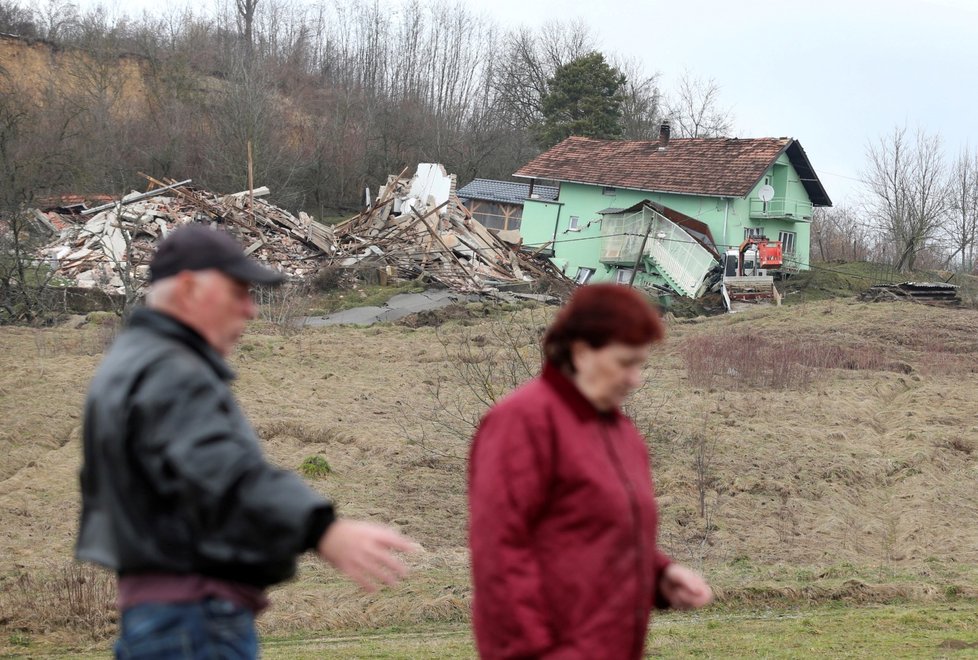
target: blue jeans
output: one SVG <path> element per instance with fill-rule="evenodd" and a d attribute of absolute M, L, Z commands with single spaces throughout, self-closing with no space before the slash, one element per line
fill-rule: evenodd
<path fill-rule="evenodd" d="M 128 608 L 122 613 L 120 636 L 115 646 L 115 656 L 121 660 L 137 659 L 170 660 L 226 660 L 253 659 L 258 657 L 258 640 L 252 611 L 224 600 L 208 599 L 201 602 L 169 604 L 146 603 Z"/>

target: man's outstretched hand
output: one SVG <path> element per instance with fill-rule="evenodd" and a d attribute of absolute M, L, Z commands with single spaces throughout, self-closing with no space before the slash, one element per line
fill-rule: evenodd
<path fill-rule="evenodd" d="M 408 567 L 393 553 L 398 552 L 410 553 L 420 550 L 420 546 L 409 538 L 386 526 L 368 522 L 342 519 L 338 519 L 329 526 L 317 545 L 317 554 L 350 578 L 366 591 L 375 592 L 380 584 L 393 585 L 407 575 Z"/>

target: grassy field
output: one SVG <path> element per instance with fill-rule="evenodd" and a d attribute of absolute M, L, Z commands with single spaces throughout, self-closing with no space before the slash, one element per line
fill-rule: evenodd
<path fill-rule="evenodd" d="M 656 351 L 647 369 L 647 384 L 627 406 L 649 441 L 661 511 L 660 545 L 674 557 L 703 571 L 716 588 L 720 607 L 699 616 L 669 614 L 656 620 L 651 648 L 664 655 L 783 655 L 817 653 L 870 657 L 874 643 L 891 655 L 941 656 L 944 639 L 973 642 L 978 554 L 978 422 L 973 411 L 978 374 L 978 311 L 834 299 L 728 316 L 671 321 L 668 342 Z M 332 497 L 343 514 L 391 523 L 422 542 L 426 550 L 409 560 L 414 572 L 404 584 L 378 595 L 364 595 L 317 560 L 304 557 L 298 579 L 272 591 L 273 606 L 259 621 L 271 657 L 411 657 L 420 646 L 443 658 L 472 653 L 466 630 L 470 593 L 465 543 L 464 460 L 469 432 L 486 405 L 534 370 L 540 356 L 535 343 L 553 308 L 521 309 L 471 305 L 429 319 L 377 326 L 298 329 L 268 322 L 255 322 L 231 361 L 240 374 L 234 388 L 273 461 L 291 469 L 326 462 L 330 470 L 309 471 L 309 484 Z M 71 551 L 78 511 L 81 405 L 87 383 L 111 336 L 111 328 L 96 318 L 54 328 L 0 328 L 0 623 L 0 654 L 105 649 L 115 625 L 113 581 L 101 572 L 71 564 Z"/>
<path fill-rule="evenodd" d="M 834 657 L 869 658 L 978 657 L 978 602 L 970 601 L 940 607 L 904 605 L 854 607 L 829 606 L 804 608 L 731 611 L 708 611 L 695 614 L 668 613 L 656 616 L 647 644 L 647 655 L 664 658 L 706 657 L 725 658 L 793 658 Z M 326 658 L 475 658 L 475 651 L 468 628 L 442 628 L 424 631 L 390 632 L 302 639 L 266 640 L 264 656 L 270 660 Z"/>
<path fill-rule="evenodd" d="M 898 604 L 854 607 L 838 604 L 810 607 L 752 609 L 713 608 L 697 613 L 661 613 L 654 618 L 646 649 L 649 656 L 663 658 L 709 657 L 718 658 L 801 658 L 822 657 L 845 658 L 959 658 L 978 657 L 978 601 L 964 600 L 942 605 Z M 362 659 L 409 660 L 415 658 L 449 659 L 476 658 L 475 649 L 468 626 L 454 625 L 421 626 L 408 630 L 363 630 L 264 638 L 261 643 L 265 660 Z M 10 657 L 71 656 L 81 658 L 105 657 L 109 645 L 59 646 L 22 639 L 19 646 L 9 646 Z"/>

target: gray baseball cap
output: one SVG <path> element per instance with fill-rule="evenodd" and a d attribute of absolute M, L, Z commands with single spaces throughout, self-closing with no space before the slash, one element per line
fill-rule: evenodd
<path fill-rule="evenodd" d="M 150 283 L 170 277 L 186 270 L 193 271 L 215 269 L 237 280 L 252 284 L 273 285 L 281 284 L 285 279 L 284 275 L 263 266 L 256 261 L 244 255 L 241 245 L 226 231 L 210 228 L 200 224 L 190 224 L 177 229 L 159 244 L 150 265 Z"/>

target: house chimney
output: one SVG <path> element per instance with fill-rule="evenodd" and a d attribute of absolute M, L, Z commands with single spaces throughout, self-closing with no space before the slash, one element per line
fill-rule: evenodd
<path fill-rule="evenodd" d="M 669 121 L 667 120 L 660 125 L 659 140 L 659 150 L 665 150 L 667 147 L 670 139 L 671 127 Z"/>

